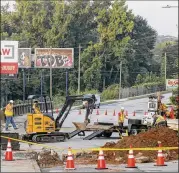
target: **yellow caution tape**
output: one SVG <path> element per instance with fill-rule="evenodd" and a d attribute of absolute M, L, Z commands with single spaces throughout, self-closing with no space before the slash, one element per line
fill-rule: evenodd
<path fill-rule="evenodd" d="M 132 149 L 133 150 L 140 150 L 147 151 L 152 150 L 150 151 L 155 150 L 175 150 L 179 149 L 179 147 L 149 147 L 147 148 L 88 148 L 84 149 L 86 148 L 76 149 L 70 149 L 75 153 L 77 153 L 77 151 L 101 151 L 99 150 L 108 151 L 128 151 Z M 46 148 L 57 149 L 55 150 L 61 151 L 68 150 L 68 148 L 61 148 L 47 145 L 43 144 L 41 144 L 33 142 L 26 141 L 18 139 L 12 138 L 5 136 L 3 136 L 1 135 L 2 138 L 10 139 L 12 140 L 21 142 L 29 144 L 34 145 L 42 146 Z"/>
<path fill-rule="evenodd" d="M 29 144 L 34 145 L 43 146 L 41 147 L 49 148 L 53 149 L 52 148 L 59 150 L 65 150 L 65 148 L 61 148 L 47 145 L 43 144 L 35 143 L 36 142 L 31 142 L 19 139 L 11 138 L 12 137 L 3 136 L 1 135 L 2 138 L 10 139 L 16 141 Z M 67 147 L 66 149 L 68 149 Z"/>

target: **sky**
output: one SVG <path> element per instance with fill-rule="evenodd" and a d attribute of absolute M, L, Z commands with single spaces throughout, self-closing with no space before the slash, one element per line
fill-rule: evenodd
<path fill-rule="evenodd" d="M 149 25 L 155 29 L 158 33 L 160 35 L 168 35 L 178 37 L 178 8 L 163 8 L 161 7 L 169 5 L 172 6 L 178 6 L 178 1 L 176 0 L 169 0 L 171 1 L 163 0 L 164 1 L 160 0 L 161 1 L 153 0 L 148 1 L 146 0 L 142 0 L 138 1 L 132 0 L 131 1 L 127 1 L 127 6 L 128 4 L 129 9 L 132 9 L 134 14 L 136 15 L 140 15 L 141 16 L 147 20 Z M 1 3 L 3 4 L 9 1 L 2 0 Z M 10 3 L 11 4 L 14 2 L 11 0 Z"/>
<path fill-rule="evenodd" d="M 163 8 L 161 7 L 169 5 L 172 6 L 178 6 L 178 1 L 171 1 L 173 0 L 167 1 L 150 1 L 144 0 L 142 1 L 127 1 L 128 7 L 133 10 L 133 13 L 141 16 L 147 19 L 149 25 L 153 27 L 158 33 L 160 35 L 169 35 L 173 36 L 178 37 L 178 8 Z"/>

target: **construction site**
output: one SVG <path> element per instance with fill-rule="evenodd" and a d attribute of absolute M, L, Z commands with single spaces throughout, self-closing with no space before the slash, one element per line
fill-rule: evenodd
<path fill-rule="evenodd" d="M 2 164 L 8 164 L 11 160 L 20 162 L 22 160 L 31 160 L 36 166 L 39 171 L 44 172 L 58 171 L 63 172 L 65 167 L 65 169 L 80 171 L 86 169 L 90 171 L 96 168 L 96 171 L 102 169 L 114 172 L 122 170 L 126 172 L 132 169 L 137 170 L 144 169 L 137 166 L 148 164 L 157 165 L 157 168 L 164 171 L 162 167 L 169 164 L 174 164 L 178 163 L 178 119 L 175 118 L 176 114 L 170 104 L 169 114 L 164 118 L 167 122 L 167 126 L 152 126 L 153 121 L 154 109 L 158 107 L 158 101 L 168 102 L 168 96 L 172 94 L 164 94 L 164 96 L 159 93 L 144 98 L 133 100 L 123 101 L 116 103 L 103 105 L 100 109 L 92 109 L 91 95 L 83 96 L 78 96 L 68 97 L 63 107 L 59 110 L 53 110 L 54 120 L 58 120 L 59 133 L 58 131 L 50 133 L 40 133 L 40 131 L 35 133 L 29 133 L 28 130 L 34 130 L 30 123 L 32 114 L 25 116 L 18 116 L 16 121 L 19 121 L 19 125 L 18 133 L 13 133 L 1 132 L 1 148 L 5 157 L 6 163 L 4 160 Z M 125 120 L 123 129 L 117 125 L 121 106 L 125 106 L 129 118 Z M 71 107 L 75 100 L 81 100 L 85 106 L 88 100 L 88 105 L 87 109 L 74 108 L 70 111 Z M 50 138 L 46 134 L 56 135 L 56 138 Z M 9 151 L 8 146 L 12 147 L 11 153 Z M 34 116 L 41 117 L 38 115 L 34 114 Z M 70 109 L 66 108 L 70 105 Z M 31 96 L 28 98 L 35 98 Z M 138 105 L 135 104 L 137 100 Z M 142 106 L 143 111 L 140 110 Z M 45 117 L 47 114 L 43 113 Z M 44 137 L 40 139 L 41 135 Z M 175 171 L 177 169 L 174 165 Z M 132 108 L 128 107 L 129 104 Z"/>

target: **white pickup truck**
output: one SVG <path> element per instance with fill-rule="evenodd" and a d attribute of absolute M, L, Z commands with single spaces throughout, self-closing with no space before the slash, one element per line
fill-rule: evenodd
<path fill-rule="evenodd" d="M 94 109 L 98 108 L 99 110 L 100 106 L 100 95 L 95 94 L 96 100 L 94 105 Z M 83 110 L 85 108 L 85 104 L 87 104 L 85 100 L 83 103 Z"/>

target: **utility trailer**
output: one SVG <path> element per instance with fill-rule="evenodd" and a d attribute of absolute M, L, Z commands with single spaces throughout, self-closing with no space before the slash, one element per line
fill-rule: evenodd
<path fill-rule="evenodd" d="M 85 136 L 82 140 L 90 140 L 96 137 L 107 137 L 107 138 L 111 137 L 112 133 L 114 132 L 118 132 L 120 137 L 121 135 L 121 133 L 128 133 L 128 135 L 135 135 L 139 133 L 140 132 L 148 130 L 150 127 L 151 126 L 147 124 L 143 124 L 143 120 L 137 119 L 128 119 L 128 126 L 124 126 L 122 129 L 120 126 L 115 125 L 112 123 L 96 122 L 92 125 L 89 124 L 87 125 L 83 123 L 81 123 L 73 122 L 76 128 L 76 130 L 68 134 L 69 135 L 69 139 L 77 135 L 82 136 Z M 94 132 L 90 134 L 91 135 L 86 136 L 85 135 L 85 132 L 89 132 L 90 131 Z"/>

